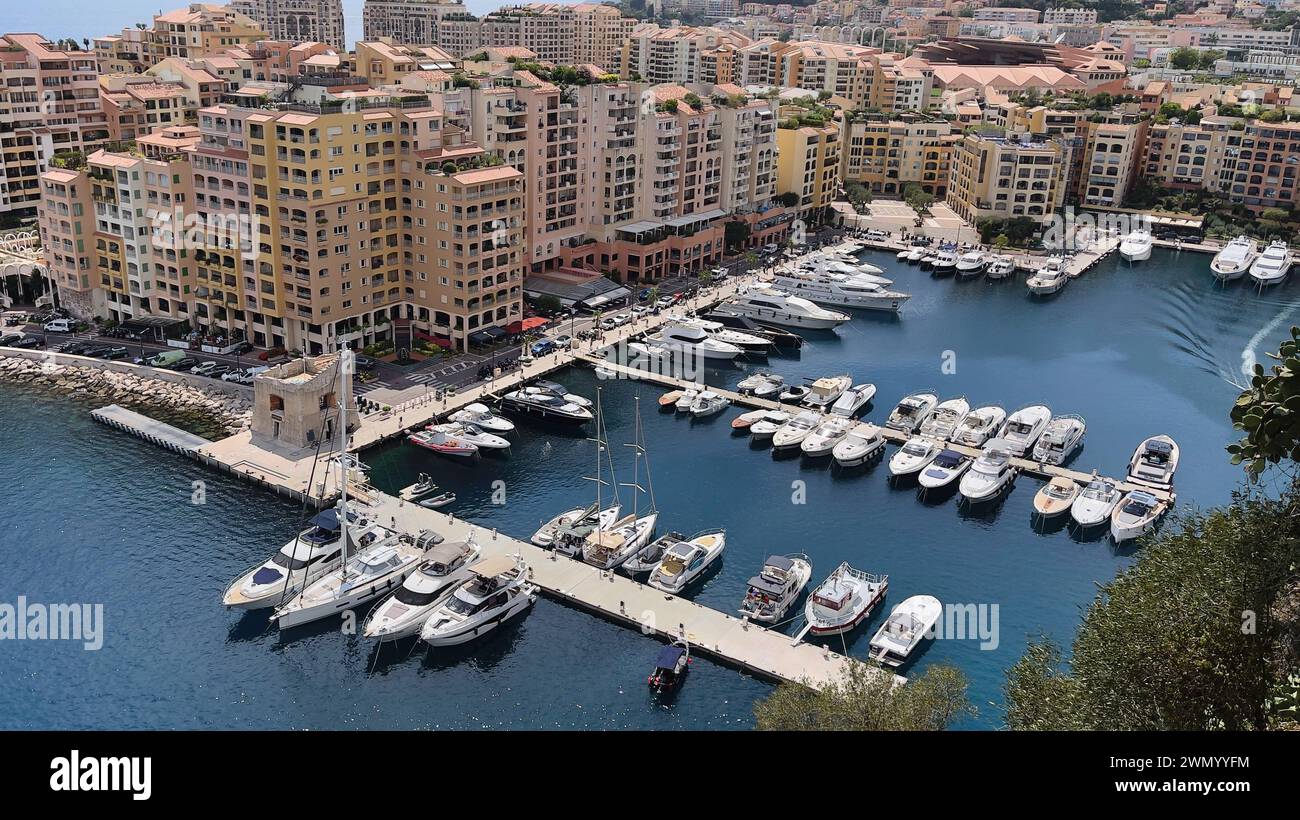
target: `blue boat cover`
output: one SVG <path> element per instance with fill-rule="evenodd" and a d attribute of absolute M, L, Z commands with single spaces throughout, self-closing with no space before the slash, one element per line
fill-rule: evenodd
<path fill-rule="evenodd" d="M 791 559 L 787 557 L 779 555 L 773 555 L 766 560 L 765 564 L 788 572 L 793 567 L 793 563 Z"/>
<path fill-rule="evenodd" d="M 684 648 L 676 646 L 667 646 L 662 649 L 658 657 L 657 664 L 657 668 L 671 670 L 675 669 L 678 660 L 685 652 Z"/>
<path fill-rule="evenodd" d="M 340 529 L 337 509 L 332 507 L 323 510 L 319 513 L 309 522 L 310 526 L 328 530 L 336 530 Z"/>
<path fill-rule="evenodd" d="M 280 571 L 267 567 L 261 567 L 254 573 L 253 580 L 255 584 L 262 585 L 267 585 L 280 579 L 284 576 Z"/>

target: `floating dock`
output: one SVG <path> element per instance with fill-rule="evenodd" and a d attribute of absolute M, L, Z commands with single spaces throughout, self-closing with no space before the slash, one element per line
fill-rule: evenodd
<path fill-rule="evenodd" d="M 129 433 L 171 451 L 187 456 L 194 457 L 200 448 L 212 444 L 209 440 L 115 404 L 91 411 L 92 418 L 107 425 Z"/>
<path fill-rule="evenodd" d="M 769 680 L 807 684 L 816 689 L 840 678 L 848 666 L 862 661 L 776 631 L 637 582 L 616 572 L 606 571 L 469 522 L 373 490 L 371 510 L 378 522 L 414 534 L 423 529 L 434 530 L 449 540 L 475 539 L 484 557 L 519 554 L 529 565 L 532 580 L 547 596 L 665 640 L 687 639 L 694 651 Z M 880 668 L 880 675 L 889 675 L 900 684 L 906 679 Z"/>

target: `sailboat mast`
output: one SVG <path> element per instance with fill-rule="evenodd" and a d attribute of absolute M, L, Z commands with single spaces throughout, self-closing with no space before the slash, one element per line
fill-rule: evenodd
<path fill-rule="evenodd" d="M 348 542 L 347 486 L 348 482 L 346 459 L 347 459 L 347 389 L 340 389 L 339 407 L 340 415 L 337 425 L 337 432 L 339 455 L 341 496 L 339 504 L 343 575 L 346 579 L 348 564 Z M 339 359 L 340 376 L 346 375 L 350 366 L 351 351 L 344 348 Z M 347 388 L 346 379 L 337 379 Z"/>
<path fill-rule="evenodd" d="M 598 521 L 601 510 L 601 458 L 603 442 L 601 399 L 602 388 L 597 387 L 596 410 L 596 459 L 595 464 L 596 502 L 596 513 Z"/>

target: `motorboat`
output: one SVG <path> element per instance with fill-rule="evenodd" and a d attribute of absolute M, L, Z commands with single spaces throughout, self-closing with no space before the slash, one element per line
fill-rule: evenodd
<path fill-rule="evenodd" d="M 658 565 L 652 572 L 647 582 L 651 586 L 669 594 L 680 594 L 721 556 L 725 546 L 725 530 L 717 529 L 698 534 L 687 541 L 678 542 L 667 549 Z"/>
<path fill-rule="evenodd" d="M 683 396 L 684 391 L 679 389 L 666 392 L 659 397 L 658 402 L 661 409 L 665 410 L 669 408 L 675 408 L 675 403 Z"/>
<path fill-rule="evenodd" d="M 453 413 L 447 418 L 451 421 L 466 424 L 471 424 L 487 432 L 502 435 L 509 434 L 515 430 L 514 423 L 503 417 L 495 414 L 485 405 L 481 403 L 472 403 Z"/>
<path fill-rule="evenodd" d="M 729 327 L 721 322 L 697 317 L 670 317 L 670 321 L 686 326 L 699 327 L 715 342 L 732 345 L 741 349 L 742 353 L 763 354 L 769 353 L 774 343 L 768 336 L 743 331 Z"/>
<path fill-rule="evenodd" d="M 920 425 L 919 432 L 923 435 L 942 441 L 947 440 L 960 425 L 970 410 L 969 402 L 963 397 L 952 398 L 938 404 L 928 418 Z"/>
<path fill-rule="evenodd" d="M 1069 478 L 1062 476 L 1054 476 L 1038 490 L 1034 498 L 1033 503 L 1035 512 L 1042 518 L 1053 518 L 1069 511 L 1080 492 L 1078 484 Z"/>
<path fill-rule="evenodd" d="M 1242 234 L 1232 240 L 1216 254 L 1210 265 L 1211 273 L 1220 281 L 1233 281 L 1241 278 L 1251 267 L 1258 255 L 1258 246 L 1255 240 Z"/>
<path fill-rule="evenodd" d="M 780 392 L 784 384 L 784 377 L 770 372 L 760 371 L 747 376 L 737 383 L 737 391 L 746 395 L 753 395 L 759 398 L 768 398 Z"/>
<path fill-rule="evenodd" d="M 529 570 L 523 559 L 517 556 L 498 555 L 483 560 L 469 568 L 473 577 L 463 583 L 426 620 L 420 632 L 421 639 L 433 647 L 463 644 L 483 635 L 530 608 L 537 601 L 537 587 L 528 581 Z"/>
<path fill-rule="evenodd" d="M 533 544 L 542 547 L 551 547 L 561 529 L 568 527 L 588 527 L 592 529 L 607 527 L 618 519 L 622 506 L 615 504 L 602 510 L 597 504 L 586 507 L 579 507 L 564 512 L 551 519 L 534 533 L 530 539 Z"/>
<path fill-rule="evenodd" d="M 1128 477 L 1133 482 L 1160 489 L 1166 489 L 1172 486 L 1179 459 L 1179 447 L 1173 439 L 1165 435 L 1158 435 L 1144 440 L 1135 451 L 1129 463 Z"/>
<path fill-rule="evenodd" d="M 923 257 L 927 254 L 928 250 L 926 246 L 915 246 L 903 257 L 908 263 L 913 264 L 919 263 Z"/>
<path fill-rule="evenodd" d="M 355 608 L 399 587 L 424 556 L 429 545 L 404 534 L 391 533 L 357 550 L 346 558 L 342 566 L 324 575 L 305 587 L 299 595 L 275 609 L 271 619 L 283 630 L 335 615 Z"/>
<path fill-rule="evenodd" d="M 896 261 L 903 262 L 908 261 L 910 255 L 914 249 L 909 247 L 899 251 L 896 255 Z"/>
<path fill-rule="evenodd" d="M 820 637 L 838 635 L 849 632 L 865 620 L 877 604 L 885 597 L 888 587 L 888 576 L 869 573 L 857 569 L 844 562 L 839 565 L 824 581 L 815 588 L 805 604 L 805 616 L 808 634 Z"/>
<path fill-rule="evenodd" d="M 775 450 L 780 450 L 799 447 L 806 436 L 821 423 L 822 415 L 812 411 L 802 411 L 776 431 L 772 437 L 772 445 Z"/>
<path fill-rule="evenodd" d="M 428 549 L 424 558 L 398 589 L 378 604 L 370 613 L 363 628 L 363 636 L 384 641 L 393 641 L 417 635 L 432 612 L 439 608 L 454 591 L 472 576 L 469 567 L 480 556 L 480 548 L 472 541 L 442 542 Z"/>
<path fill-rule="evenodd" d="M 340 566 L 342 551 L 342 529 L 337 508 L 328 508 L 321 511 L 308 522 L 308 526 L 267 560 L 240 575 L 228 588 L 223 597 L 223 606 L 248 610 L 270 608 L 294 597 L 307 585 Z M 358 545 L 364 546 L 386 535 L 387 531 L 376 523 L 350 512 L 349 533 Z"/>
<path fill-rule="evenodd" d="M 700 315 L 699 319 L 713 322 L 728 328 L 741 331 L 748 335 L 766 339 L 776 348 L 785 349 L 799 349 L 803 343 L 803 337 L 774 325 L 764 326 L 744 315 L 716 310 Z"/>
<path fill-rule="evenodd" d="M 978 250 L 971 250 L 961 255 L 955 265 L 955 275 L 960 279 L 977 277 L 984 272 L 988 264 L 988 260 L 985 254 Z"/>
<path fill-rule="evenodd" d="M 998 435 L 1005 443 L 1008 451 L 1013 456 L 1022 457 L 1031 452 L 1051 418 L 1051 409 L 1045 405 L 1029 405 L 1013 412 L 1003 425 Z"/>
<path fill-rule="evenodd" d="M 502 408 L 507 411 L 535 417 L 546 421 L 570 424 L 584 424 L 592 420 L 594 413 L 586 406 L 569 400 L 548 390 L 534 386 L 525 386 L 504 394 L 501 399 Z"/>
<path fill-rule="evenodd" d="M 921 595 L 910 597 L 894 607 L 887 619 L 870 641 L 870 657 L 892 668 L 901 666 L 922 641 L 933 634 L 934 629 L 943 612 L 942 604 L 934 596 Z"/>
<path fill-rule="evenodd" d="M 784 403 L 800 403 L 810 392 L 810 387 L 806 385 L 786 385 L 778 394 L 778 401 Z"/>
<path fill-rule="evenodd" d="M 942 276 L 954 274 L 958 260 L 958 256 L 954 250 L 945 248 L 940 250 L 936 255 L 931 270 L 933 275 Z"/>
<path fill-rule="evenodd" d="M 1120 256 L 1129 262 L 1146 260 L 1150 258 L 1153 243 L 1153 239 L 1150 231 L 1144 229 L 1131 232 L 1120 242 L 1118 249 Z"/>
<path fill-rule="evenodd" d="M 692 388 L 686 388 L 681 394 L 675 403 L 675 408 L 677 413 L 689 412 L 700 392 Z"/>
<path fill-rule="evenodd" d="M 733 419 L 731 423 L 732 430 L 739 430 L 748 431 L 752 424 L 763 419 L 765 415 L 769 412 L 765 409 L 758 409 L 745 412 Z"/>
<path fill-rule="evenodd" d="M 825 408 L 831 405 L 848 389 L 852 386 L 852 378 L 847 374 L 837 376 L 817 378 L 809 387 L 809 393 L 800 401 L 804 406 L 817 409 Z"/>
<path fill-rule="evenodd" d="M 690 412 L 693 417 L 701 418 L 713 416 L 722 411 L 731 404 L 730 399 L 712 391 L 705 390 L 698 394 L 690 407 Z"/>
<path fill-rule="evenodd" d="M 670 532 L 657 538 L 632 556 L 624 560 L 618 569 L 632 576 L 653 571 L 658 565 L 669 548 L 675 544 L 686 541 L 686 537 L 681 532 Z"/>
<path fill-rule="evenodd" d="M 781 411 L 767 411 L 765 416 L 749 426 L 751 440 L 760 441 L 770 440 L 774 433 L 794 417 L 789 413 Z"/>
<path fill-rule="evenodd" d="M 943 449 L 935 456 L 933 460 L 917 477 L 917 484 L 924 490 L 941 489 L 949 486 L 963 475 L 972 464 L 972 458 L 954 450 Z"/>
<path fill-rule="evenodd" d="M 1265 250 L 1253 263 L 1249 269 L 1250 278 L 1257 285 L 1261 287 L 1276 284 L 1285 279 L 1291 267 L 1291 260 L 1289 254 L 1289 247 L 1285 241 L 1275 240 L 1269 244 Z"/>
<path fill-rule="evenodd" d="M 1094 477 L 1073 502 L 1071 506 L 1071 514 L 1074 521 L 1082 528 L 1089 528 L 1106 523 L 1121 498 L 1121 492 L 1111 481 Z"/>
<path fill-rule="evenodd" d="M 889 470 L 892 476 L 899 477 L 915 475 L 931 463 L 942 449 L 940 445 L 931 439 L 917 436 L 908 440 L 891 458 L 889 462 Z"/>
<path fill-rule="evenodd" d="M 732 360 L 744 352 L 740 347 L 714 338 L 701 326 L 696 324 L 666 324 L 658 334 L 647 336 L 647 342 L 658 345 L 681 355 L 713 360 Z"/>
<path fill-rule="evenodd" d="M 581 557 L 591 535 L 611 527 L 620 520 L 622 507 L 618 497 L 617 486 L 602 408 L 603 391 L 598 389 L 595 407 L 595 436 L 589 440 L 594 446 L 595 461 L 593 475 L 583 477 L 594 484 L 594 497 L 592 506 L 587 508 L 582 518 L 570 523 L 560 525 L 554 532 L 551 547 L 557 553 L 573 558 Z M 604 493 L 605 487 L 611 487 L 615 496 L 614 503 L 607 508 Z M 637 425 L 639 436 L 640 417 L 638 400 L 637 405 Z M 633 446 L 638 448 L 638 466 L 641 454 L 639 443 Z M 614 509 L 613 515 L 607 515 L 606 509 Z M 609 480 L 605 479 L 605 470 L 609 472 Z"/>
<path fill-rule="evenodd" d="M 443 433 L 450 438 L 459 440 L 473 445 L 481 450 L 488 449 L 508 449 L 511 445 L 510 441 L 500 436 L 494 435 L 471 423 L 452 423 L 432 425 L 427 430 Z"/>
<path fill-rule="evenodd" d="M 458 457 L 471 457 L 479 452 L 479 447 L 467 440 L 439 430 L 423 430 L 408 435 L 407 441 L 415 445 L 443 455 Z"/>
<path fill-rule="evenodd" d="M 815 428 L 804 437 L 800 444 L 800 448 L 803 454 L 811 458 L 818 458 L 831 455 L 835 445 L 839 443 L 856 424 L 853 420 L 839 416 L 828 416 Z"/>
<path fill-rule="evenodd" d="M 850 320 L 849 315 L 821 307 L 808 300 L 781 290 L 769 288 L 760 288 L 740 295 L 718 307 L 752 318 L 761 323 L 809 329 L 832 329 Z"/>
<path fill-rule="evenodd" d="M 878 274 L 884 271 L 873 266 L 871 271 L 864 271 L 861 265 L 841 259 L 820 257 L 804 261 L 796 265 L 780 268 L 775 272 L 774 279 L 788 277 L 794 279 L 808 278 L 834 282 L 849 281 L 886 287 L 893 285 L 893 280 Z"/>
<path fill-rule="evenodd" d="M 920 261 L 919 265 L 922 270 L 932 270 L 934 263 L 937 258 L 937 253 L 927 253 Z"/>
<path fill-rule="evenodd" d="M 859 422 L 845 436 L 836 443 L 832 451 L 832 455 L 836 462 L 844 467 L 856 467 L 884 452 L 885 440 L 881 434 L 880 428 L 870 423 Z"/>
<path fill-rule="evenodd" d="M 1068 414 L 1052 417 L 1032 449 L 1032 458 L 1042 464 L 1063 465 L 1076 453 L 1083 443 L 1086 430 L 1086 423 L 1083 417 L 1073 414 Z"/>
<path fill-rule="evenodd" d="M 852 386 L 844 391 L 833 403 L 830 411 L 832 415 L 848 418 L 852 418 L 873 399 L 876 393 L 875 384 L 865 383 Z"/>
<path fill-rule="evenodd" d="M 739 610 L 740 614 L 751 621 L 770 624 L 779 622 L 798 599 L 809 582 L 812 570 L 811 561 L 805 553 L 786 555 L 774 555 L 767 558 L 759 574 L 749 579 L 746 593 Z"/>
<path fill-rule="evenodd" d="M 552 381 L 537 379 L 532 382 L 531 386 L 548 392 L 567 401 L 589 409 L 595 405 L 592 401 L 582 396 L 571 392 L 562 384 Z"/>
<path fill-rule="evenodd" d="M 786 273 L 775 276 L 773 284 L 785 291 L 820 305 L 869 310 L 898 311 L 911 298 L 911 294 L 891 290 L 876 282 L 854 277 L 829 275 L 815 276 L 803 273 Z"/>
<path fill-rule="evenodd" d="M 675 363 L 682 360 L 685 356 L 674 356 L 676 351 L 663 344 L 633 341 L 625 344 L 629 354 L 626 365 L 636 369 L 647 369 L 646 365 L 654 365 L 661 362 Z"/>
<path fill-rule="evenodd" d="M 456 496 L 454 492 L 449 491 L 445 491 L 440 493 L 430 495 L 424 498 L 419 499 L 416 503 L 420 506 L 427 509 L 438 509 L 455 502 Z"/>
<path fill-rule="evenodd" d="M 986 443 L 980 455 L 962 477 L 959 486 L 960 494 L 969 502 L 979 502 L 991 499 L 999 495 L 1003 489 L 1014 481 L 1017 469 L 1012 465 L 1007 443 L 1001 439 L 993 439 Z"/>
<path fill-rule="evenodd" d="M 1116 544 L 1135 539 L 1154 528 L 1157 521 L 1167 511 L 1169 504 L 1148 492 L 1140 490 L 1133 490 L 1126 494 L 1112 512 L 1110 518 L 1110 530 L 1112 538 Z"/>
<path fill-rule="evenodd" d="M 1000 280 L 1014 275 L 1016 268 L 1013 258 L 1007 255 L 997 255 L 992 257 L 987 266 L 985 272 L 986 278 L 992 280 Z"/>
<path fill-rule="evenodd" d="M 1031 294 L 1038 295 L 1049 295 L 1060 291 L 1069 282 L 1069 276 L 1064 266 L 1064 260 L 1060 257 L 1050 257 L 1038 270 L 1027 279 L 1026 284 Z"/>
<path fill-rule="evenodd" d="M 995 405 L 986 405 L 974 409 L 968 412 L 949 437 L 952 442 L 974 447 L 981 447 L 1000 430 L 1006 418 L 1006 412 L 1002 407 Z"/>
<path fill-rule="evenodd" d="M 670 692 L 680 686 L 690 668 L 689 643 L 683 640 L 676 640 L 671 645 L 661 648 L 656 660 L 655 668 L 648 677 L 648 687 L 656 693 Z"/>
<path fill-rule="evenodd" d="M 928 419 L 938 403 L 938 398 L 935 392 L 927 390 L 905 396 L 890 414 L 885 423 L 885 427 L 907 433 L 913 433 L 919 430 L 920 426 Z"/>

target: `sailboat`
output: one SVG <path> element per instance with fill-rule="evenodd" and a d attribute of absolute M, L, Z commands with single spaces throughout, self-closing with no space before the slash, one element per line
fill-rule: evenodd
<path fill-rule="evenodd" d="M 588 440 L 595 444 L 595 475 L 583 477 L 596 485 L 594 509 L 599 512 L 595 516 L 587 515 L 572 523 L 562 525 L 556 530 L 553 542 L 555 551 L 572 558 L 581 558 L 589 535 L 604 531 L 619 519 L 621 504 L 618 498 L 617 484 L 612 482 L 614 475 L 612 457 L 609 452 L 602 407 L 602 391 L 598 387 L 594 415 L 596 435 Z M 602 487 L 614 486 L 614 504 L 609 508 L 615 511 L 609 515 L 603 505 Z M 602 458 L 608 462 L 611 482 L 607 483 L 603 478 Z"/>
<path fill-rule="evenodd" d="M 348 472 L 355 459 L 348 455 L 347 408 L 347 390 L 339 393 L 338 445 L 340 477 L 339 523 L 342 554 L 341 566 L 310 583 L 296 596 L 275 610 L 271 617 L 281 629 L 292 627 L 335 615 L 365 603 L 402 585 L 407 576 L 415 570 L 427 550 L 433 546 L 434 534 L 418 539 L 383 529 L 384 536 L 353 544 L 348 509 Z M 351 351 L 342 351 L 341 356 L 351 356 Z M 339 367 L 349 363 L 340 361 Z"/>
<path fill-rule="evenodd" d="M 631 514 L 605 528 L 598 529 L 588 536 L 583 547 L 583 561 L 603 569 L 614 569 L 647 545 L 653 536 L 658 516 L 650 474 L 648 455 L 646 451 L 638 397 L 636 401 L 634 443 L 624 445 L 634 450 L 634 469 L 632 482 L 621 485 L 633 489 L 633 501 Z M 650 500 L 650 508 L 647 514 L 639 517 L 637 503 L 640 493 L 647 493 Z M 641 460 L 645 458 L 648 490 L 637 484 Z"/>

